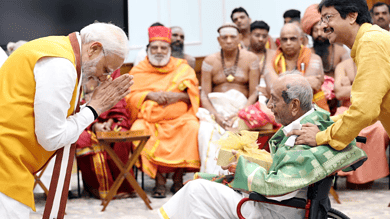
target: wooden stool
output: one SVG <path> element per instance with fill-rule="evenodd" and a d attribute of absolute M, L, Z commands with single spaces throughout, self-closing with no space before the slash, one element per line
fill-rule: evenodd
<path fill-rule="evenodd" d="M 121 172 L 116 179 L 108 193 L 105 199 L 102 200 L 103 207 L 102 211 L 104 211 L 109 203 L 116 194 L 116 193 L 125 178 L 128 181 L 134 189 L 137 194 L 142 198 L 148 208 L 152 211 L 152 207 L 150 205 L 151 202 L 142 188 L 138 184 L 134 177 L 130 173 L 130 171 L 138 159 L 146 143 L 150 137 L 149 133 L 143 130 L 135 131 L 117 132 L 113 131 L 107 132 L 97 132 L 96 134 L 97 138 L 102 145 L 104 149 L 109 155 L 112 159 Z M 130 142 L 135 141 L 140 141 L 140 143 L 131 156 L 125 165 L 121 161 L 111 147 L 110 144 L 116 142 L 124 142 L 126 141 Z"/>
<path fill-rule="evenodd" d="M 40 179 L 42 176 L 47 167 L 48 164 L 50 160 L 43 166 L 44 167 L 40 170 L 39 174 L 35 173 L 36 174 L 33 174 L 35 180 L 34 184 L 33 189 L 37 186 L 37 184 L 42 188 L 47 198 L 49 191 Z"/>

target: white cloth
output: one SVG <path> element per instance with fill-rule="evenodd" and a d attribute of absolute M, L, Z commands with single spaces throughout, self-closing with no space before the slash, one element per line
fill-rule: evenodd
<path fill-rule="evenodd" d="M 0 47 L 0 69 L 1 67 L 8 57 L 8 56 L 4 50 Z"/>
<path fill-rule="evenodd" d="M 30 218 L 30 216 L 31 208 L 11 198 L 0 192 L 0 218 L 3 219 L 26 219 Z"/>
<path fill-rule="evenodd" d="M 199 108 L 198 112 L 196 114 L 200 121 L 200 126 L 198 134 L 198 143 L 199 153 L 201 161 L 201 165 L 200 172 L 203 172 L 215 174 L 227 174 L 228 172 L 216 164 L 218 162 L 216 161 L 218 150 L 218 146 L 213 143 L 221 138 L 225 131 L 220 125 L 213 120 L 211 116 L 209 111 L 203 108 Z M 236 90 L 232 89 L 224 93 L 218 92 L 210 93 L 208 96 L 213 106 L 217 112 L 226 118 L 233 116 L 238 114 L 238 111 L 244 107 L 248 99 L 240 92 Z M 232 127 L 237 127 L 239 122 L 236 122 Z"/>
<path fill-rule="evenodd" d="M 286 135 L 293 130 L 301 130 L 302 126 L 300 123 L 301 120 L 308 115 L 314 112 L 314 108 L 313 108 L 300 117 L 286 126 L 282 129 L 284 134 Z M 286 146 L 292 147 L 295 145 L 295 141 L 298 136 L 297 135 L 293 135 L 289 137 L 285 143 Z"/>
<path fill-rule="evenodd" d="M 36 83 L 36 90 L 34 102 L 35 132 L 37 137 L 38 143 L 48 151 L 53 151 L 76 142 L 83 131 L 86 128 L 94 121 L 94 116 L 92 112 L 89 108 L 83 108 L 76 115 L 67 117 L 67 112 L 69 108 L 77 78 L 77 73 L 73 64 L 68 60 L 64 58 L 54 57 L 47 57 L 39 59 L 34 68 L 34 75 Z M 79 83 L 77 98 L 78 99 L 81 83 Z M 81 42 L 79 38 L 80 50 L 81 52 Z M 82 74 L 79 80 L 82 81 Z"/>
<path fill-rule="evenodd" d="M 147 54 L 146 50 L 146 46 L 143 46 L 138 52 L 133 64 L 133 68 L 134 67 L 137 65 L 146 58 Z"/>
<path fill-rule="evenodd" d="M 167 219 L 161 214 L 165 213 L 170 219 L 180 219 L 184 218 L 189 219 L 197 219 L 201 218 L 214 219 L 220 218 L 227 219 L 233 219 L 238 218 L 236 211 L 237 204 L 245 196 L 238 193 L 232 189 L 224 185 L 206 180 L 202 179 L 197 179 L 188 183 L 181 189 L 166 203 L 160 208 L 159 213 L 160 218 Z M 243 205 L 241 211 L 244 217 L 250 219 L 256 218 L 269 219 L 302 219 L 304 216 L 304 210 L 263 203 L 254 202 L 250 201 Z M 297 194 L 297 197 L 304 198 L 306 199 L 307 191 L 303 191 Z"/>

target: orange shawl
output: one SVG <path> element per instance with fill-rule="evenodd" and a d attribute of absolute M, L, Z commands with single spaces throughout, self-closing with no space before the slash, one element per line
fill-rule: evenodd
<path fill-rule="evenodd" d="M 197 139 L 199 124 L 196 114 L 199 107 L 199 96 L 198 81 L 194 71 L 185 60 L 172 57 L 166 67 L 158 68 L 152 66 L 147 58 L 141 62 L 131 70 L 129 74 L 134 76 L 134 84 L 131 88 L 131 92 L 126 98 L 127 106 L 130 111 L 132 125 L 131 130 L 148 129 L 152 136 L 146 144 L 142 154 L 142 166 L 144 171 L 153 178 L 154 178 L 158 168 L 161 172 L 161 167 L 166 168 L 187 168 L 186 171 L 197 171 L 200 166 L 197 143 Z M 190 98 L 191 106 L 181 101 L 165 106 L 161 106 L 154 101 L 149 100 L 144 101 L 148 93 L 158 91 L 187 92 Z"/>
<path fill-rule="evenodd" d="M 307 47 L 302 45 L 301 48 L 297 62 L 296 67 L 297 65 L 297 70 L 301 72 L 303 76 L 304 75 L 305 75 L 307 68 L 308 68 L 311 57 L 311 49 L 307 48 Z M 281 47 L 280 46 L 277 50 L 272 62 L 274 66 L 274 70 L 276 71 L 277 75 L 286 71 L 286 65 L 285 58 L 281 49 Z M 313 102 L 323 109 L 327 110 L 329 113 L 329 107 L 326 100 L 325 93 L 321 90 L 320 90 L 313 94 Z"/>

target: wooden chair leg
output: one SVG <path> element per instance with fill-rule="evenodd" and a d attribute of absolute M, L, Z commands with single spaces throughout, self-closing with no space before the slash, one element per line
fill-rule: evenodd
<path fill-rule="evenodd" d="M 341 201 L 340 203 L 339 197 L 337 193 L 334 189 L 335 188 L 331 187 L 329 192 L 334 198 L 338 204 L 341 204 Z"/>

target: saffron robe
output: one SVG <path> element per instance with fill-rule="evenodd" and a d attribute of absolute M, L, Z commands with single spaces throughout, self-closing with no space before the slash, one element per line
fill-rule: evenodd
<path fill-rule="evenodd" d="M 199 93 L 198 82 L 194 70 L 187 64 L 186 60 L 171 57 L 169 62 L 166 66 L 159 68 L 152 66 L 147 58 L 130 70 L 129 74 L 134 76 L 134 85 L 131 87 L 132 91 L 126 98 L 127 106 L 131 115 L 131 122 L 134 121 L 131 130 L 148 130 L 151 136 L 141 154 L 143 171 L 153 178 L 156 176 L 157 170 L 167 172 L 173 171 L 173 168 L 184 168 L 188 171 L 198 171 L 200 166 L 197 135 L 198 137 L 199 122 L 196 116 L 199 106 Z M 149 92 L 156 92 L 158 91 L 185 92 L 189 95 L 191 104 L 189 105 L 181 101 L 165 106 L 160 106 L 157 102 L 149 100 L 144 101 L 146 96 Z"/>

